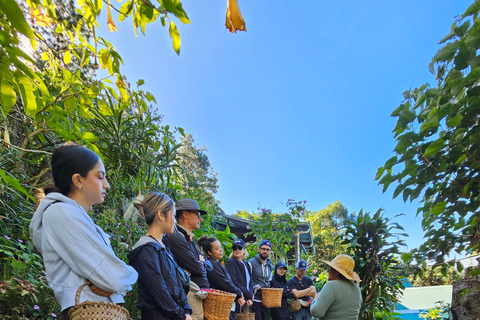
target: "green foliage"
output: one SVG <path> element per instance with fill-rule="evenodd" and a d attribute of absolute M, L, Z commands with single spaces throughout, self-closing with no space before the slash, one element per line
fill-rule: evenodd
<path fill-rule="evenodd" d="M 182 188 L 175 190 L 175 198 L 190 198 L 194 199 L 201 204 L 201 207 L 212 208 L 214 212 L 221 212 L 219 202 L 215 200 L 215 195 L 218 189 L 218 182 L 217 175 L 214 171 L 206 154 L 207 149 L 204 147 L 199 148 L 195 144 L 195 140 L 191 134 L 185 134 L 181 139 L 181 146 L 178 151 L 179 157 L 178 163 L 181 169 L 178 173 L 178 181 Z"/>
<path fill-rule="evenodd" d="M 34 318 L 47 319 L 53 319 L 52 313 L 59 314 L 60 308 L 55 299 L 51 299 L 53 292 L 48 286 L 43 271 L 42 258 L 34 252 L 33 245 L 27 242 L 26 237 L 24 239 L 14 238 L 4 235 L 0 240 L 0 258 L 2 259 L 1 270 L 3 279 L 0 283 L 0 317 L 3 319 L 30 319 Z"/>
<path fill-rule="evenodd" d="M 345 221 L 347 218 L 351 218 L 346 207 L 342 205 L 340 201 L 336 201 L 331 205 L 327 205 L 327 207 L 317 212 L 308 212 L 306 215 L 306 221 L 311 222 L 312 234 L 318 259 L 331 260 L 337 255 L 345 251 L 344 247 L 337 241 L 338 238 L 342 232 L 345 225 Z"/>
<path fill-rule="evenodd" d="M 342 237 L 344 245 L 348 245 L 355 261 L 355 270 L 358 274 L 361 280 L 361 287 L 363 304 L 360 313 L 360 319 L 372 319 L 376 318 L 376 314 L 381 314 L 386 319 L 391 316 L 394 317 L 392 313 L 396 306 L 396 297 L 404 288 L 400 278 L 394 274 L 393 268 L 397 265 L 396 255 L 399 253 L 399 246 L 405 246 L 404 240 L 400 240 L 400 237 L 408 236 L 404 233 L 398 233 L 397 230 L 405 230 L 397 223 L 391 222 L 389 218 L 384 217 L 383 210 L 379 209 L 376 213 L 372 215 L 361 210 L 355 219 L 346 221 L 347 225 L 345 233 Z M 396 238 L 395 242 L 391 238 Z"/>
<path fill-rule="evenodd" d="M 451 306 L 447 303 L 445 303 L 440 301 L 435 303 L 436 307 L 425 311 L 420 312 L 420 318 L 425 319 L 450 319 L 449 311 Z"/>
<path fill-rule="evenodd" d="M 429 66 L 438 81 L 436 87 L 425 84 L 417 88 L 404 91 L 404 102 L 391 113 L 398 120 L 393 131 L 397 144 L 394 150 L 396 154 L 380 167 L 375 177 L 386 191 L 392 184 L 396 185 L 393 196 L 402 195 L 403 201 L 421 199 L 417 214 L 422 214 L 422 226 L 425 232 L 426 241 L 420 248 L 416 255 L 418 263 L 422 263 L 424 259 L 433 259 L 447 269 L 445 257 L 453 251 L 458 253 L 479 251 L 480 241 L 480 222 L 479 218 L 480 196 L 480 164 L 480 127 L 478 120 L 480 113 L 480 58 L 477 53 L 480 46 L 480 21 L 478 17 L 480 10 L 479 1 L 475 1 L 452 26 L 450 32 L 440 42 L 445 44 L 438 50 Z"/>
<path fill-rule="evenodd" d="M 409 276 L 409 279 L 414 287 L 425 286 L 451 285 L 453 281 L 458 281 L 462 279 L 462 275 L 452 266 L 445 270 L 444 268 L 440 268 L 440 266 L 432 266 L 425 269 L 420 269 L 418 273 L 414 273 Z"/>
<path fill-rule="evenodd" d="M 294 241 L 296 236 L 296 227 L 299 220 L 306 212 L 305 205 L 306 201 L 296 201 L 293 199 L 288 199 L 286 204 L 287 210 L 285 213 L 274 214 L 271 209 L 259 208 L 258 214 L 250 216 L 255 218 L 255 223 L 251 225 L 251 232 L 247 233 L 255 236 L 259 245 L 262 240 L 268 239 L 272 244 L 272 251 L 273 255 L 269 258 L 273 260 L 277 259 L 282 256 L 286 257 L 288 252 L 293 248 Z"/>

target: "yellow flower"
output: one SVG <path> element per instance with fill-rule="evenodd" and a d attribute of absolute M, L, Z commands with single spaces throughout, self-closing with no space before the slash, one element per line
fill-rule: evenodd
<path fill-rule="evenodd" d="M 107 21 L 107 25 L 109 29 L 111 32 L 118 31 L 117 27 L 116 27 L 111 15 L 110 7 L 110 3 L 108 1 L 107 6 L 107 15 L 108 13 Z"/>
<path fill-rule="evenodd" d="M 227 0 L 227 4 L 226 19 L 225 25 L 230 32 L 233 33 L 237 31 L 246 31 L 245 22 L 242 16 L 238 5 L 238 1 L 236 0 Z"/>

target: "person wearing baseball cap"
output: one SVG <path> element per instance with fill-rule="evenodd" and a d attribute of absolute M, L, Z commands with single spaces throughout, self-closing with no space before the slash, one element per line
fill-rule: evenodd
<path fill-rule="evenodd" d="M 203 320 L 204 318 L 202 295 L 200 289 L 207 289 L 209 286 L 207 275 L 207 270 L 211 270 L 212 266 L 199 251 L 194 239 L 195 237 L 193 231 L 199 229 L 202 220 L 201 216 L 207 214 L 206 210 L 201 209 L 197 202 L 192 199 L 185 198 L 177 201 L 175 205 L 177 222 L 176 229 L 172 234 L 165 235 L 165 238 L 176 261 L 180 267 L 190 273 L 191 282 L 190 291 L 187 296 L 187 300 L 193 311 L 191 315 L 193 320 Z"/>
<path fill-rule="evenodd" d="M 328 282 L 324 285 L 322 289 L 315 297 L 310 309 L 312 316 L 324 320 L 335 319 L 354 320 L 358 319 L 362 301 L 361 291 L 359 287 L 360 279 L 358 275 L 354 270 L 355 262 L 351 256 L 344 254 L 340 254 L 331 261 L 321 261 L 331 266 L 328 270 Z"/>
<path fill-rule="evenodd" d="M 309 303 L 314 296 L 315 298 L 316 290 L 310 277 L 304 276 L 307 268 L 307 263 L 303 260 L 298 260 L 295 266 L 296 275 L 289 279 L 287 283 L 296 297 L 299 298 L 302 308 L 296 312 L 292 312 L 292 320 L 310 320 L 311 318 L 309 307 Z"/>
<path fill-rule="evenodd" d="M 255 314 L 255 320 L 269 320 L 270 316 L 269 308 L 262 305 L 261 296 L 261 292 L 260 288 L 270 288 L 270 283 L 273 267 L 269 258 L 268 258 L 271 252 L 272 246 L 271 242 L 268 240 L 262 240 L 258 248 L 258 254 L 248 261 L 252 268 L 252 279 L 254 287 L 253 311 Z"/>
<path fill-rule="evenodd" d="M 253 303 L 253 284 L 251 276 L 251 271 L 250 266 L 246 263 L 245 259 L 248 258 L 248 253 L 245 248 L 245 244 L 244 240 L 240 239 L 235 239 L 232 243 L 232 253 L 230 254 L 230 258 L 226 261 L 225 265 L 230 275 L 233 282 L 236 286 L 240 288 L 246 301 L 247 306 L 251 306 Z M 233 312 L 234 318 L 236 314 L 241 312 L 239 303 L 236 301 L 235 311 Z"/>
<path fill-rule="evenodd" d="M 272 280 L 270 282 L 271 288 L 279 288 L 283 289 L 281 304 L 281 307 L 271 309 L 271 316 L 273 320 L 291 320 L 291 314 L 288 303 L 288 299 L 296 299 L 293 293 L 288 286 L 286 277 L 287 265 L 283 262 L 278 262 L 275 266 L 275 268 Z"/>

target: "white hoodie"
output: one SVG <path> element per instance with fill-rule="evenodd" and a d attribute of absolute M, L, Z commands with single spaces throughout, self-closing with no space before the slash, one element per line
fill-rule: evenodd
<path fill-rule="evenodd" d="M 75 305 L 75 295 L 78 288 L 87 279 L 100 288 L 113 293 L 111 297 L 114 303 L 120 303 L 124 302 L 122 295 L 124 291 L 131 290 L 131 286 L 136 282 L 138 276 L 135 270 L 116 257 L 110 246 L 109 236 L 95 224 L 85 210 L 75 201 L 59 193 L 50 193 L 43 198 L 30 223 L 30 235 L 35 246 L 42 255 L 45 267 L 47 280 L 61 306 L 62 310 Z M 82 291 L 80 297 L 80 303 L 86 300 L 109 302 L 108 298 L 96 295 L 87 286 Z"/>

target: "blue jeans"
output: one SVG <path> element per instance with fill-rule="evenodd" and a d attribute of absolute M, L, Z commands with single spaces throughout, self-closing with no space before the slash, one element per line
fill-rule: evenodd
<path fill-rule="evenodd" d="M 309 308 L 303 307 L 298 311 L 296 312 L 292 312 L 292 319 L 295 320 L 310 320 L 312 319 Z"/>

